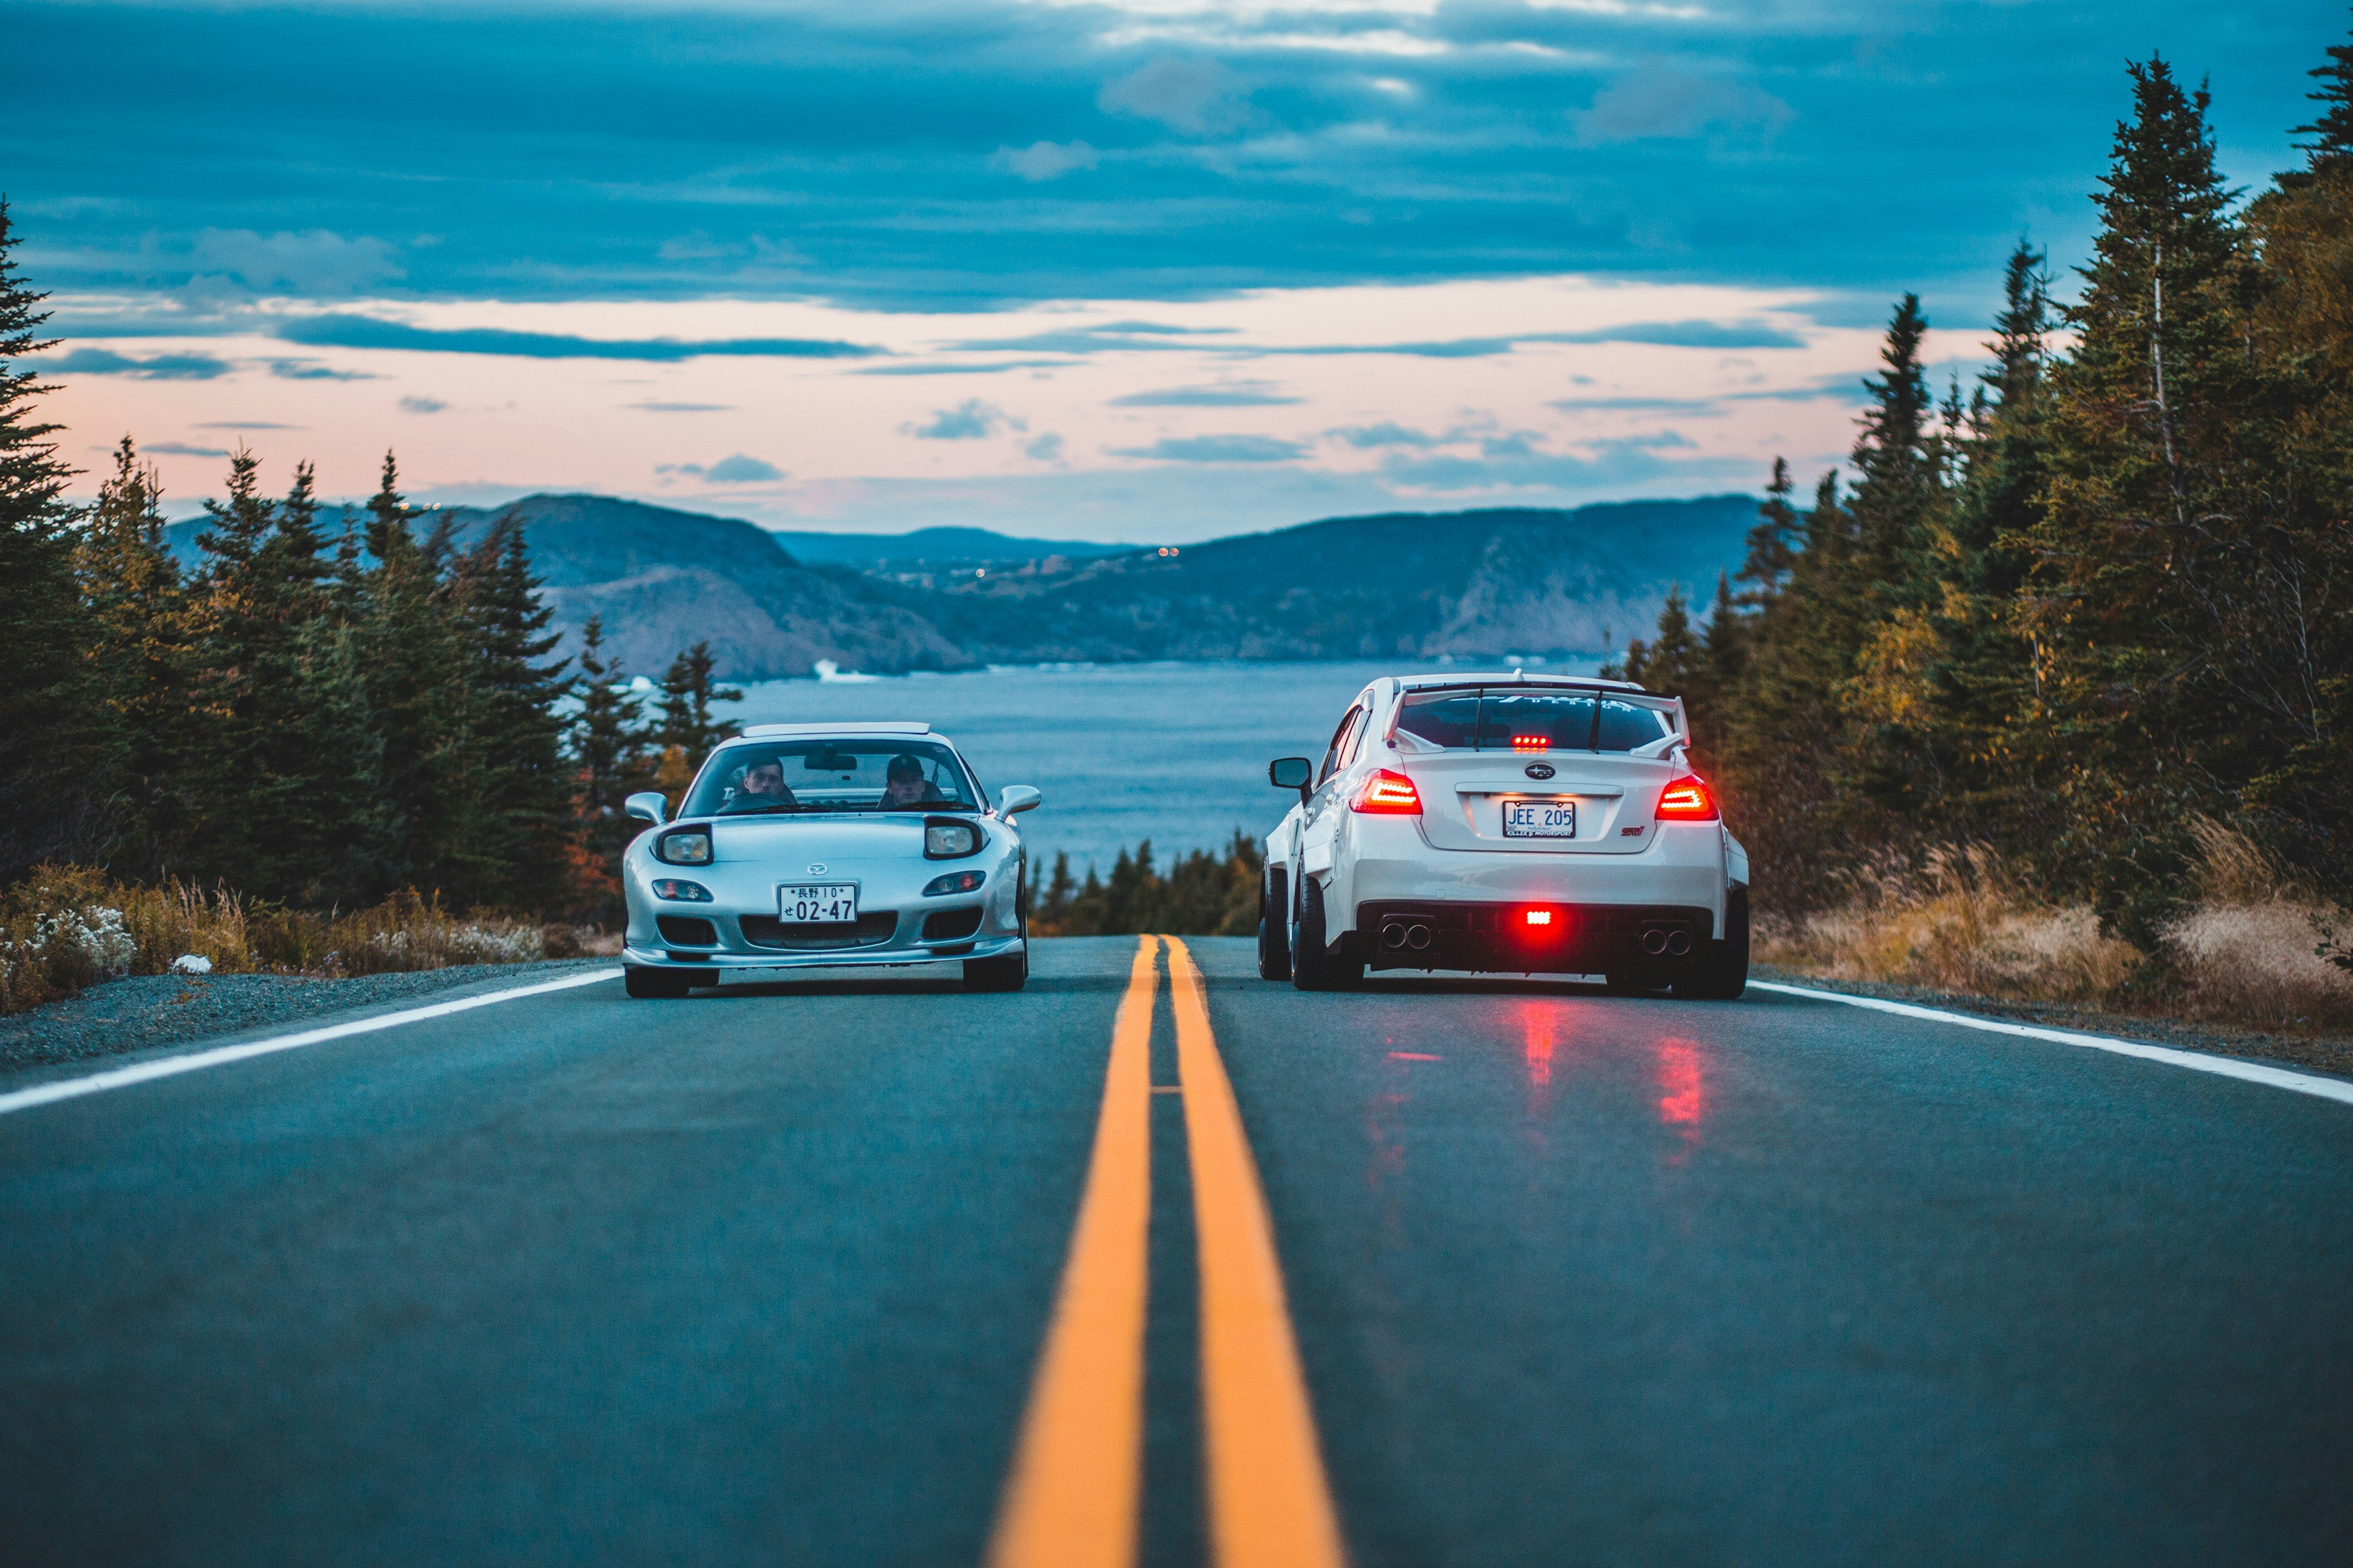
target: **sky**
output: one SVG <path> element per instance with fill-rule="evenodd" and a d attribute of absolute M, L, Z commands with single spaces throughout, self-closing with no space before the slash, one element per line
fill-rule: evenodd
<path fill-rule="evenodd" d="M 2088 248 L 2094 189 L 2128 95 L 2125 62 L 2159 53 L 2211 89 L 2221 165 L 2251 191 L 2292 163 L 2311 67 L 2348 34 L 2345 6 L 2304 0 L 2224 8 L 2184 0 L 1368 0 L 715 4 L 127 5 L 0 0 L 12 77 L 0 160 L 26 276 L 51 293 L 50 401 L 86 495 L 125 432 L 160 466 L 174 516 L 219 493 L 229 451 L 249 447 L 275 489 L 307 458 L 331 497 L 366 495 L 389 447 L 414 500 L 488 504 L 541 489 L 617 494 L 784 527 L 868 531 L 965 523 L 1035 537 L 1178 542 L 1333 515 L 1757 490 L 1778 454 L 1805 479 L 1841 460 L 1892 300 L 1922 295 L 1938 384 L 1976 373 L 2006 253 L 2022 234 L 2049 251 L 2060 288 Z"/>

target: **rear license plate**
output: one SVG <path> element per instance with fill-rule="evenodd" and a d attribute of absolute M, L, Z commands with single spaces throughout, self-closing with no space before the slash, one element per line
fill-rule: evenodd
<path fill-rule="evenodd" d="M 786 885 L 780 888 L 780 920 L 787 923 L 854 923 L 858 918 L 856 884 L 825 884 L 821 885 Z"/>
<path fill-rule="evenodd" d="M 1504 837 L 1576 837 L 1576 803 L 1572 801 L 1507 801 L 1503 804 L 1503 831 Z"/>

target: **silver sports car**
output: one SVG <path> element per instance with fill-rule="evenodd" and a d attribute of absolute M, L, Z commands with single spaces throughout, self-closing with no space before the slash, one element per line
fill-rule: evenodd
<path fill-rule="evenodd" d="M 995 808 L 955 747 L 923 723 L 896 723 L 756 725 L 712 751 L 671 820 L 659 793 L 631 795 L 627 811 L 653 824 L 624 853 L 626 991 L 633 997 L 682 997 L 691 987 L 717 985 L 725 970 L 903 965 L 960 960 L 967 989 L 1017 991 L 1027 982 L 1025 851 L 1012 817 L 1040 804 L 1039 791 L 1024 785 L 1004 788 Z"/>

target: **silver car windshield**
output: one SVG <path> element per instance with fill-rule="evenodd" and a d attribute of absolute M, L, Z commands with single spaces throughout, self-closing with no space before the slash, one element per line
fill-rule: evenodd
<path fill-rule="evenodd" d="M 953 751 L 940 742 L 909 738 L 865 736 L 834 740 L 803 739 L 727 747 L 704 769 L 681 811 L 682 816 L 803 812 L 979 810 L 970 781 Z"/>
<path fill-rule="evenodd" d="M 1658 710 L 1588 690 L 1508 689 L 1452 689 L 1409 692 L 1402 704 L 1396 729 L 1432 745 L 1449 749 L 1630 751 L 1662 740 L 1672 731 L 1669 717 Z"/>

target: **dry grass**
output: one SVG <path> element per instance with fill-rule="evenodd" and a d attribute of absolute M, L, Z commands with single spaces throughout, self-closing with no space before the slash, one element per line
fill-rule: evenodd
<path fill-rule="evenodd" d="M 1937 851 L 1918 870 L 1885 864 L 1852 879 L 1845 905 L 1794 924 L 1759 930 L 1758 959 L 1836 978 L 1924 987 L 2012 1000 L 2054 1002 L 2126 1011 L 2157 1009 L 2189 1019 L 2267 1029 L 2329 1030 L 2353 1026 L 2353 975 L 2317 955 L 2320 922 L 2352 923 L 2244 836 L 2217 823 L 2197 827 L 2200 853 L 2195 907 L 2168 928 L 2160 966 L 2121 941 L 2102 935 L 2090 909 L 2041 900 L 1990 852 L 1978 846 Z"/>
<path fill-rule="evenodd" d="M 515 963 L 576 954 L 583 948 L 579 933 L 490 914 L 451 915 L 434 899 L 406 892 L 367 910 L 326 915 L 254 905 L 224 889 L 208 891 L 175 881 L 157 889 L 121 886 L 88 868 L 46 867 L 0 894 L 0 1013 L 13 1012 L 72 994 L 89 984 L 130 974 L 166 973 L 185 959 L 200 960 L 210 973 L 287 973 L 334 977 L 467 964 Z"/>

